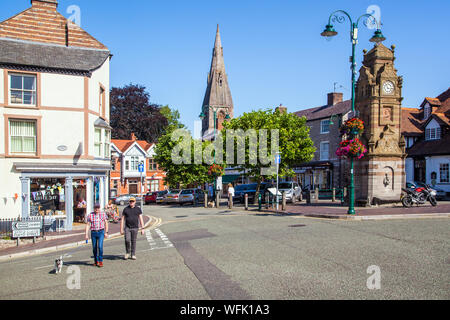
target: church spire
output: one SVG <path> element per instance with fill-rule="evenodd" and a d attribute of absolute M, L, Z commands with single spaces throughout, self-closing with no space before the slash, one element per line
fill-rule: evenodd
<path fill-rule="evenodd" d="M 224 64 L 223 51 L 219 28 L 217 24 L 217 28 L 212 58 L 210 70 L 207 81 L 207 86 L 202 106 L 202 111 L 205 116 L 202 123 L 202 135 L 208 130 L 212 130 L 215 128 L 220 130 L 222 126 L 222 122 L 224 121 L 226 116 L 233 117 L 233 103 Z M 214 126 L 214 112 L 212 108 L 216 111 L 216 123 Z"/>

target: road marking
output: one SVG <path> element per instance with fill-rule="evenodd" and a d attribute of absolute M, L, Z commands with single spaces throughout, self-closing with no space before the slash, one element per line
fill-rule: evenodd
<path fill-rule="evenodd" d="M 150 246 L 150 250 L 159 249 L 169 248 L 173 247 L 173 245 L 168 238 L 160 229 L 156 228 L 155 231 L 164 244 L 161 244 L 161 241 L 158 241 L 153 238 L 150 230 L 146 230 L 145 234 L 148 242 Z"/>

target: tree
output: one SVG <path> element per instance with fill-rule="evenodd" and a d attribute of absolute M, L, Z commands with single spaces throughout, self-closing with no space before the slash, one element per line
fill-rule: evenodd
<path fill-rule="evenodd" d="M 150 142 L 155 142 L 160 137 L 168 123 L 168 119 L 162 114 L 160 106 L 150 103 L 150 96 L 145 87 L 140 85 L 130 84 L 121 88 L 112 87 L 110 94 L 111 114 L 110 124 L 113 129 L 112 134 L 112 138 L 117 139 L 129 139 L 133 132 L 140 140 L 144 140 Z"/>
<path fill-rule="evenodd" d="M 274 112 L 270 109 L 245 113 L 240 117 L 224 123 L 224 128 L 221 132 L 224 142 L 224 150 L 229 146 L 234 145 L 234 149 L 239 151 L 231 153 L 227 150 L 225 159 L 228 166 L 245 169 L 245 174 L 255 179 L 258 184 L 256 192 L 259 193 L 261 182 L 265 179 L 272 179 L 276 177 L 276 172 L 272 171 L 267 173 L 263 171 L 269 167 L 268 161 L 274 164 L 276 150 L 281 152 L 281 162 L 279 166 L 279 176 L 283 177 L 296 175 L 291 168 L 300 163 L 310 161 L 313 157 L 315 150 L 313 143 L 309 136 L 309 129 L 306 125 L 306 117 L 301 118 L 292 113 L 282 112 L 278 110 Z M 239 130 L 247 135 L 240 140 L 243 145 L 239 146 L 239 139 L 234 136 Z M 276 136 L 278 136 L 278 147 L 275 143 Z M 264 137 L 267 132 L 267 138 Z"/>

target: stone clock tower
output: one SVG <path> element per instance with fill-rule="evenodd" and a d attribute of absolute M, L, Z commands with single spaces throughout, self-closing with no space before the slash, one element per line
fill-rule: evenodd
<path fill-rule="evenodd" d="M 367 146 L 368 151 L 362 159 L 355 162 L 355 199 L 360 204 L 370 205 L 388 202 L 400 201 L 402 189 L 405 185 L 405 143 L 401 131 L 402 76 L 397 76 L 397 71 L 394 66 L 394 45 L 389 50 L 381 42 L 368 52 L 364 51 L 363 65 L 360 69 L 359 76 L 356 86 L 356 99 L 355 108 L 359 117 L 364 121 L 365 129 L 360 140 Z"/>

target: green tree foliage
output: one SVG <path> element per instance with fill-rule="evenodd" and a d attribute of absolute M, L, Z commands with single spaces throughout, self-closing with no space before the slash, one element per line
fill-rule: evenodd
<path fill-rule="evenodd" d="M 279 166 L 279 175 L 282 177 L 295 175 L 292 169 L 295 165 L 312 160 L 315 150 L 312 141 L 309 136 L 309 127 L 306 126 L 306 117 L 301 118 L 291 113 L 277 111 L 273 112 L 269 109 L 245 113 L 240 117 L 233 119 L 228 122 L 224 122 L 224 128 L 221 133 L 224 139 L 224 148 L 226 148 L 227 142 L 227 132 L 241 130 L 247 133 L 252 130 L 256 131 L 256 140 L 248 136 L 245 139 L 245 160 L 243 164 L 238 164 L 238 158 L 239 152 L 235 152 L 233 164 L 227 159 L 227 166 L 238 167 L 245 170 L 246 176 L 250 176 L 258 182 L 257 192 L 259 192 L 261 182 L 265 179 L 272 179 L 276 177 L 276 173 L 269 175 L 263 175 L 260 170 L 269 166 L 260 155 L 266 155 L 274 163 L 275 156 L 271 143 L 271 130 L 278 130 L 279 144 L 278 149 L 281 153 L 281 163 Z M 268 134 L 266 139 L 261 139 L 267 141 L 267 150 L 261 153 L 262 146 L 260 139 L 263 133 L 262 129 L 265 129 Z M 235 150 L 238 150 L 238 139 L 233 138 Z M 229 152 L 226 153 L 230 156 Z"/>

